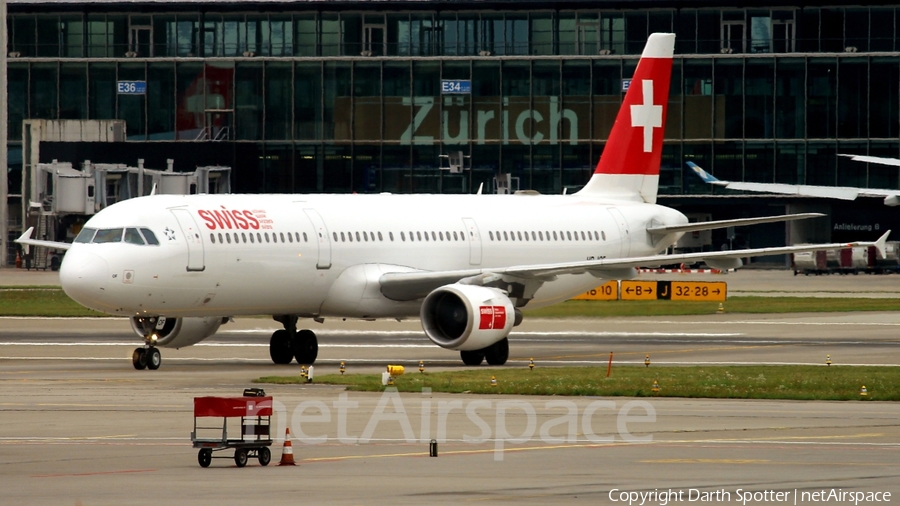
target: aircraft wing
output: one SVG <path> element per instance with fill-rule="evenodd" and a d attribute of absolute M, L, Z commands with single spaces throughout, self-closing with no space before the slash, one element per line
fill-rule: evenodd
<path fill-rule="evenodd" d="M 846 157 L 852 160 L 867 163 L 874 163 L 878 164 L 896 166 L 900 166 L 900 159 L 894 158 L 878 157 L 861 155 L 843 154 L 838 154 L 838 156 Z"/>
<path fill-rule="evenodd" d="M 875 246 L 880 256 L 884 256 L 885 243 L 891 231 L 887 232 L 874 242 L 834 243 L 691 253 L 593 260 L 552 264 L 515 266 L 492 269 L 476 269 L 440 272 L 404 272 L 386 273 L 380 277 L 381 292 L 391 300 L 405 301 L 423 298 L 434 289 L 447 284 L 456 283 L 502 287 L 518 284 L 522 285 L 525 293 L 535 291 L 543 282 L 552 280 L 559 275 L 590 273 L 596 277 L 614 279 L 637 267 L 652 267 L 668 264 L 703 261 L 710 265 L 731 268 L 740 267 L 742 258 L 847 248 Z"/>
<path fill-rule="evenodd" d="M 844 200 L 855 200 L 858 196 L 875 197 L 881 197 L 885 199 L 884 204 L 890 206 L 900 206 L 900 190 L 829 186 L 797 185 L 770 183 L 736 182 L 719 180 L 689 160 L 687 164 L 704 182 L 734 190 L 771 193 L 839 199 Z M 900 166 L 900 159 L 893 159 L 865 156 L 839 154 L 854 160 L 871 163 Z"/>
<path fill-rule="evenodd" d="M 20 237 L 15 240 L 16 243 L 22 244 L 28 246 L 40 246 L 44 247 L 68 250 L 73 245 L 70 243 L 64 243 L 60 242 L 31 239 L 34 229 L 33 227 L 29 227 Z"/>

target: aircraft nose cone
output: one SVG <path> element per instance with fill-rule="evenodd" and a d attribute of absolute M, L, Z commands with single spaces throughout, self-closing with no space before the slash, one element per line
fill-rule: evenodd
<path fill-rule="evenodd" d="M 65 293 L 74 300 L 83 305 L 98 310 L 98 302 L 104 299 L 109 277 L 109 268 L 105 259 L 94 253 L 86 251 L 69 250 L 65 256 L 60 269 L 60 282 Z"/>

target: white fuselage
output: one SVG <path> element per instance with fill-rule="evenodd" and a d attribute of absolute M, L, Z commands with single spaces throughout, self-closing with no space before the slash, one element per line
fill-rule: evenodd
<path fill-rule="evenodd" d="M 95 229 L 142 227 L 152 229 L 160 245 L 140 245 L 121 242 L 98 244 L 75 243 L 65 256 L 60 273 L 64 291 L 81 304 L 107 313 L 125 315 L 212 316 L 259 314 L 377 318 L 417 316 L 421 301 L 396 302 L 381 295 L 376 280 L 386 272 L 468 270 L 652 255 L 662 252 L 679 237 L 651 238 L 646 227 L 687 223 L 687 219 L 675 210 L 658 205 L 606 200 L 582 196 L 488 195 L 381 195 L 232 195 L 154 196 L 131 199 L 108 207 L 89 220 L 84 226 Z M 540 287 L 526 308 L 554 304 L 599 284 L 596 277 L 586 274 L 562 275 Z"/>

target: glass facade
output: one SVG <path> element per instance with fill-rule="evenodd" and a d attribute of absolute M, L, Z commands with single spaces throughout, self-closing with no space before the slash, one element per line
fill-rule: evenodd
<path fill-rule="evenodd" d="M 303 4 L 282 4 L 265 12 L 230 12 L 213 3 L 156 5 L 160 12 L 130 12 L 127 4 L 86 4 L 81 12 L 53 13 L 53 5 L 11 5 L 9 19 L 10 148 L 19 149 L 22 119 L 125 119 L 129 141 L 255 143 L 259 154 L 258 167 L 236 167 L 236 192 L 472 192 L 483 182 L 488 192 L 495 175 L 509 172 L 523 188 L 552 194 L 584 184 L 599 157 L 648 33 L 673 30 L 677 36 L 660 190 L 664 194 L 697 194 L 715 191 L 684 172 L 684 161 L 691 160 L 723 179 L 782 183 L 898 187 L 897 171 L 844 160 L 837 153 L 900 157 L 900 74 L 899 7 L 818 7 L 766 9 L 688 9 L 660 7 L 640 10 L 587 9 L 525 10 L 510 1 L 508 10 L 479 11 L 476 4 L 453 4 L 458 10 L 400 12 L 384 2 L 373 4 L 370 11 L 302 10 Z M 442 171 L 448 153 L 462 150 L 471 169 L 461 176 Z M 471 80 L 471 93 L 442 93 L 442 80 Z M 120 81 L 146 81 L 146 94 L 121 94 L 116 88 Z"/>

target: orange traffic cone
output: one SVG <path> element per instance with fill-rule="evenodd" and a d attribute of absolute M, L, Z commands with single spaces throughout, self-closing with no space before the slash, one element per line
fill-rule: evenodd
<path fill-rule="evenodd" d="M 292 444 L 290 436 L 290 429 L 291 428 L 287 427 L 281 460 L 278 466 L 291 466 L 296 465 L 294 460 L 292 448 Z"/>

